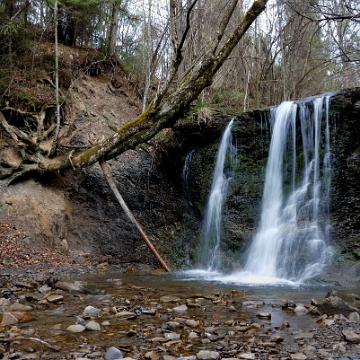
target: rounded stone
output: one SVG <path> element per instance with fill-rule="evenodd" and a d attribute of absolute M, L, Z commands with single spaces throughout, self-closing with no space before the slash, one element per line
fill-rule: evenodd
<path fill-rule="evenodd" d="M 358 312 L 352 312 L 348 315 L 348 319 L 351 321 L 356 322 L 360 322 L 360 316 Z"/>
<path fill-rule="evenodd" d="M 78 324 L 74 325 L 70 325 L 67 329 L 68 331 L 73 332 L 75 333 L 84 331 L 85 330 L 85 326 Z"/>
<path fill-rule="evenodd" d="M 86 330 L 95 331 L 100 331 L 101 329 L 101 328 L 100 324 L 95 321 L 92 320 L 87 323 L 86 322 L 85 328 Z"/>
<path fill-rule="evenodd" d="M 105 355 L 105 360 L 112 360 L 123 359 L 123 352 L 115 347 L 113 346 L 107 350 L 107 351 Z"/>
<path fill-rule="evenodd" d="M 83 314 L 83 316 L 96 316 L 100 314 L 101 312 L 101 310 L 92 306 L 88 306 L 84 309 Z"/>

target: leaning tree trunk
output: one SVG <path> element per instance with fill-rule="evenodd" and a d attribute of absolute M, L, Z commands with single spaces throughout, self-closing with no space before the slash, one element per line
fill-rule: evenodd
<path fill-rule="evenodd" d="M 224 35 L 226 25 L 233 13 L 226 14 L 225 24 L 212 48 L 198 64 L 190 74 L 186 74 L 174 91 L 163 100 L 164 94 L 159 94 L 158 96 L 141 115 L 120 129 L 110 138 L 88 150 L 83 151 L 74 155 L 72 164 L 76 167 L 83 167 L 94 164 L 102 158 L 111 159 L 129 149 L 133 149 L 139 144 L 148 141 L 162 129 L 173 126 L 179 115 L 185 109 L 200 95 L 203 89 L 211 85 L 213 77 L 225 61 L 250 26 L 265 8 L 266 4 L 268 0 L 256 0 L 244 16 L 238 27 L 234 31 L 222 47 L 219 47 L 220 42 Z M 237 3 L 237 0 L 233 0 L 233 3 Z"/>
<path fill-rule="evenodd" d="M 71 167 L 75 169 L 89 166 L 103 159 L 107 160 L 116 157 L 127 150 L 135 148 L 138 144 L 148 141 L 161 130 L 173 126 L 176 121 L 205 88 L 211 85 L 213 77 L 226 60 L 254 21 L 265 8 L 268 0 L 255 0 L 252 5 L 229 36 L 225 37 L 227 27 L 234 12 L 239 0 L 231 0 L 219 24 L 217 35 L 210 44 L 206 51 L 194 67 L 183 76 L 174 89 L 172 87 L 176 75 L 183 60 L 183 48 L 186 36 L 189 34 L 190 24 L 189 16 L 182 38 L 174 42 L 174 56 L 171 72 L 167 82 L 158 92 L 155 98 L 149 105 L 146 110 L 135 119 L 125 125 L 109 138 L 87 150 L 77 151 L 73 150 L 57 156 L 49 157 L 48 152 L 42 151 L 41 144 L 44 134 L 27 134 L 8 123 L 0 111 L 0 123 L 17 148 L 18 152 L 23 154 L 24 162 L 14 167 L 5 175 L 0 174 L 0 177 L 8 177 L 10 182 L 29 171 L 37 171 L 41 173 L 47 171 L 54 171 Z M 41 116 L 34 116 L 34 121 L 41 125 Z M 24 150 L 24 144 L 28 150 Z M 196 4 L 196 0 L 192 4 Z"/>
<path fill-rule="evenodd" d="M 133 224 L 137 229 L 144 240 L 146 244 L 155 256 L 165 271 L 169 272 L 171 271 L 167 264 L 155 247 L 152 242 L 143 229 L 131 211 L 128 207 L 120 193 L 112 177 L 109 169 L 107 165 L 105 160 L 101 160 L 100 163 L 101 168 L 107 180 L 110 187 L 122 208 L 127 216 Z"/>

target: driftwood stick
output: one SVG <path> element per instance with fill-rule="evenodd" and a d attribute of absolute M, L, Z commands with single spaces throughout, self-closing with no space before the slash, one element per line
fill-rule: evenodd
<path fill-rule="evenodd" d="M 20 341 L 30 341 L 38 343 L 47 347 L 52 350 L 56 352 L 60 351 L 61 350 L 57 347 L 51 345 L 47 342 L 37 338 L 29 337 L 20 337 L 16 338 L 0 338 L 0 342 L 11 343 L 9 342 Z"/>
<path fill-rule="evenodd" d="M 109 185 L 121 206 L 130 220 L 136 227 L 145 241 L 150 250 L 154 253 L 155 256 L 162 266 L 167 272 L 171 271 L 170 269 L 159 253 L 157 251 L 155 247 L 138 222 L 125 202 L 120 194 L 108 168 L 105 160 L 101 159 L 99 162 L 103 172 L 109 184 Z"/>

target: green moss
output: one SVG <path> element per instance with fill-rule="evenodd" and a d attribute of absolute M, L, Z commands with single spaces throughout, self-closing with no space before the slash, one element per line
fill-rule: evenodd
<path fill-rule="evenodd" d="M 360 248 L 355 248 L 357 249 L 353 249 L 352 253 L 354 257 L 358 260 L 360 260 Z"/>
<path fill-rule="evenodd" d="M 43 56 L 43 60 L 47 62 L 55 62 L 55 56 L 52 54 L 44 54 Z"/>
<path fill-rule="evenodd" d="M 18 99 L 17 100 L 17 101 L 27 103 L 25 104 L 31 105 L 39 103 L 39 99 L 35 96 L 35 94 L 29 91 L 30 92 L 26 92 L 22 90 L 14 94 L 14 98 Z"/>
<path fill-rule="evenodd" d="M 45 53 L 43 56 L 43 61 L 47 63 L 53 64 L 54 66 L 55 62 L 55 56 L 56 55 L 52 54 Z M 64 58 L 60 57 L 59 56 L 58 61 L 59 65 L 63 65 L 64 63 Z"/>

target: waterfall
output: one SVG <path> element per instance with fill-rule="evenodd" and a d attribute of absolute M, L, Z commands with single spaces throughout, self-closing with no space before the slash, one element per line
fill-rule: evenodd
<path fill-rule="evenodd" d="M 261 218 L 258 230 L 249 249 L 245 269 L 246 273 L 265 278 L 287 279 L 293 281 L 302 281 L 319 273 L 323 267 L 325 259 L 329 251 L 328 239 L 330 225 L 327 217 L 329 208 L 330 194 L 330 175 L 331 171 L 330 156 L 330 137 L 328 111 L 329 107 L 329 97 L 325 98 L 325 106 L 323 96 L 306 103 L 284 102 L 272 111 L 271 115 L 272 131 L 272 136 L 266 169 Z M 325 108 L 325 128 L 321 129 L 323 114 Z M 301 134 L 297 134 L 297 124 L 298 120 L 300 124 Z"/>
<path fill-rule="evenodd" d="M 211 189 L 205 212 L 202 234 L 202 250 L 200 261 L 202 269 L 192 271 L 188 274 L 204 277 L 209 280 L 233 283 L 252 284 L 279 283 L 292 285 L 304 282 L 320 273 L 324 266 L 327 258 L 332 252 L 329 242 L 331 227 L 329 219 L 331 180 L 331 162 L 329 108 L 330 96 L 321 96 L 295 102 L 287 101 L 271 109 L 270 118 L 271 138 L 266 168 L 260 220 L 259 225 L 246 254 L 246 260 L 243 270 L 229 274 L 221 273 L 221 255 L 220 251 L 223 209 L 228 195 L 228 185 L 232 175 L 230 164 L 239 161 L 234 155 L 236 149 L 232 144 L 231 126 L 232 120 L 224 132 L 218 152 Z M 261 118 L 261 130 L 264 123 Z"/>
<path fill-rule="evenodd" d="M 232 156 L 234 155 L 235 149 L 232 143 L 232 139 L 231 128 L 233 123 L 232 119 L 223 133 L 217 155 L 210 194 L 206 206 L 202 233 L 201 235 L 202 241 L 200 258 L 200 262 L 205 270 L 211 271 L 220 269 L 221 265 L 220 249 L 221 235 L 221 227 L 223 207 L 226 200 L 228 185 L 231 175 L 227 175 L 226 165 L 229 164 L 231 168 Z"/>

